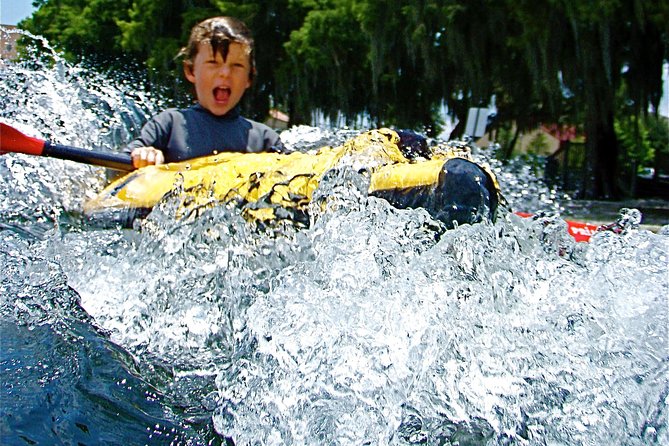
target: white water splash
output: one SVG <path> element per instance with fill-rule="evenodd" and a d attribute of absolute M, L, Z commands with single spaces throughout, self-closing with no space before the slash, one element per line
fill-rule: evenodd
<path fill-rule="evenodd" d="M 81 304 L 111 339 L 136 356 L 143 378 L 155 384 L 188 411 L 209 414 L 217 435 L 231 438 L 238 444 L 630 444 L 666 444 L 669 440 L 667 417 L 669 350 L 668 344 L 669 238 L 638 229 L 632 222 L 619 233 L 601 232 L 588 244 L 576 244 L 568 235 L 563 221 L 551 217 L 533 221 L 503 214 L 495 225 L 468 225 L 443 233 L 424 210 L 396 210 L 382 200 L 366 197 L 363 179 L 344 171 L 324 182 L 316 193 L 327 205 L 314 207 L 310 228 L 261 231 L 244 222 L 235 209 L 211 208 L 195 221 L 174 221 L 173 203 L 165 202 L 135 230 L 97 230 L 53 227 L 13 251 L 11 264 L 30 264 L 37 283 L 59 266 L 58 281 L 65 280 L 81 296 Z M 0 68 L 2 84 L 15 90 L 15 107 L 2 118 L 68 144 L 111 148 L 135 130 L 135 119 L 114 121 L 139 94 L 64 64 L 60 67 Z M 2 223 L 25 227 L 28 232 L 53 213 L 76 211 L 84 196 L 99 187 L 89 168 L 53 167 L 62 162 L 9 155 L 2 170 Z M 556 193 L 546 190 L 527 168 L 495 166 L 506 194 L 514 204 L 560 209 Z M 299 150 L 347 138 L 351 130 L 292 129 L 283 136 Z M 8 286 L 18 285 L 18 269 L 4 277 Z M 16 69 L 24 81 L 17 85 L 6 70 Z M 128 113 L 152 108 L 140 101 Z"/>

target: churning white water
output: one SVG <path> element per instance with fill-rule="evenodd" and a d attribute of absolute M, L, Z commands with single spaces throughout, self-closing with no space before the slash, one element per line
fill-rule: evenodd
<path fill-rule="evenodd" d="M 601 232 L 588 243 L 574 243 L 560 218 L 524 219 L 502 211 L 496 224 L 482 224 L 445 231 L 423 210 L 397 210 L 381 199 L 367 197 L 365 179 L 344 169 L 321 183 L 312 207 L 310 228 L 258 228 L 245 222 L 234 208 L 216 207 L 194 220 L 176 221 L 170 198 L 132 229 L 90 227 L 81 217 L 81 204 L 102 188 L 105 174 L 99 169 L 62 161 L 10 154 L 0 157 L 0 215 L 3 323 L 18 327 L 68 326 L 83 322 L 132 357 L 133 375 L 162 394 L 164 416 L 183 428 L 204 418 L 206 428 L 175 437 L 147 423 L 148 443 L 162 437 L 173 444 L 197 444 L 231 439 L 236 444 L 502 445 L 613 444 L 640 445 L 669 443 L 669 230 L 655 234 L 638 228 L 638 215 L 630 210 L 623 233 Z M 117 150 L 160 105 L 133 85 L 69 65 L 54 54 L 48 63 L 0 65 L 0 119 L 32 135 L 75 146 Z M 557 192 L 548 190 L 523 165 L 501 166 L 490 159 L 511 206 L 556 212 L 560 210 Z M 295 127 L 281 137 L 299 150 L 350 137 L 351 130 Z M 67 380 L 66 368 L 49 379 Z M 490 158 L 485 149 L 475 152 L 479 159 Z M 62 353 L 80 362 L 82 353 Z M 76 335 L 65 344 L 77 345 Z"/>

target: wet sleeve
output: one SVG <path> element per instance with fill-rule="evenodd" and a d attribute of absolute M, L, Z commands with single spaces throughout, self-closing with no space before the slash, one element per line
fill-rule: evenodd
<path fill-rule="evenodd" d="M 123 151 L 129 153 L 134 149 L 140 147 L 147 147 L 151 146 L 164 151 L 167 146 L 172 129 L 172 120 L 169 113 L 165 111 L 151 118 L 142 128 L 139 136 L 126 145 Z"/>
<path fill-rule="evenodd" d="M 276 136 L 277 137 L 270 140 L 270 144 L 267 150 L 274 152 L 283 153 L 289 153 L 293 151 L 291 150 L 290 150 L 285 146 L 281 140 L 279 135 L 275 132 L 273 132 Z"/>
<path fill-rule="evenodd" d="M 285 146 L 281 140 L 279 134 L 271 128 L 267 127 L 266 126 L 263 141 L 264 139 L 263 150 L 265 151 L 283 153 L 291 153 L 292 151 Z"/>

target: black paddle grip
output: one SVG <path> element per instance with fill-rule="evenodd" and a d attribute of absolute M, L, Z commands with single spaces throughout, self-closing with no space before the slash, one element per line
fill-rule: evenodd
<path fill-rule="evenodd" d="M 92 151 L 88 150 L 64 145 L 56 144 L 46 141 L 43 149 L 42 156 L 50 157 L 78 162 L 124 171 L 130 171 L 134 170 L 131 158 L 129 154 L 121 153 Z"/>

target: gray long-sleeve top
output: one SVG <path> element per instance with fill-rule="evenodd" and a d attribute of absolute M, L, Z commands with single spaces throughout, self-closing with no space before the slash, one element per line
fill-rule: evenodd
<path fill-rule="evenodd" d="M 200 105 L 197 104 L 185 109 L 168 109 L 151 118 L 143 127 L 139 136 L 125 147 L 125 152 L 131 152 L 135 147 L 152 146 L 162 151 L 166 162 L 176 162 L 222 152 L 263 152 L 267 151 L 286 152 L 278 134 L 268 126 L 248 119 L 241 116 L 237 106 L 225 115 L 219 116 L 214 115 Z"/>

